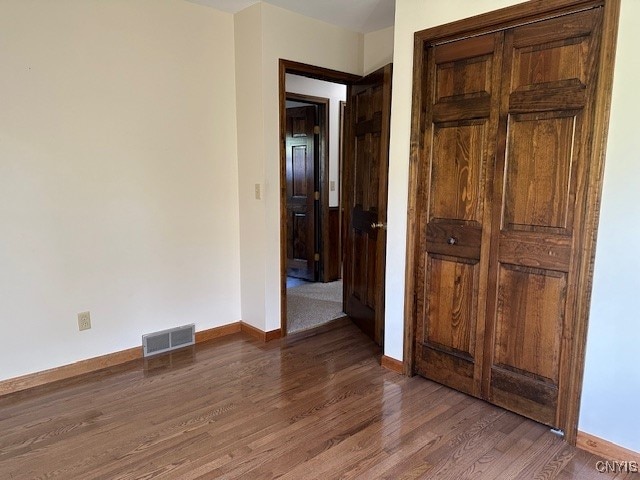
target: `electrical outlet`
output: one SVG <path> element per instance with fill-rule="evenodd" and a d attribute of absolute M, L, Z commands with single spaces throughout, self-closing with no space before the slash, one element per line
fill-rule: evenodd
<path fill-rule="evenodd" d="M 331 182 L 330 180 L 330 191 L 335 191 L 336 189 L 336 182 L 332 180 Z"/>
<path fill-rule="evenodd" d="M 255 198 L 256 200 L 260 200 L 261 198 L 261 185 L 258 183 L 256 183 L 255 186 Z"/>
<path fill-rule="evenodd" d="M 77 314 L 78 320 L 78 326 L 80 331 L 91 329 L 91 324 L 90 313 L 91 312 L 87 311 L 86 312 L 82 312 Z"/>

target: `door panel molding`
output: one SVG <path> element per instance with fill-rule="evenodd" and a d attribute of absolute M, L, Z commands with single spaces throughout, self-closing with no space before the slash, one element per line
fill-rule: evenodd
<path fill-rule="evenodd" d="M 516 366 L 484 363 L 483 378 L 490 383 L 481 386 L 485 395 L 490 391 L 495 403 L 504 404 L 516 411 L 537 411 L 541 421 L 559 426 L 569 443 L 575 444 L 584 364 L 584 355 L 592 281 L 599 208 L 609 115 L 620 0 L 546 0 L 525 3 L 418 32 L 414 36 L 413 102 L 409 184 L 404 353 L 405 374 L 412 375 L 418 370 L 415 338 L 419 330 L 416 322 L 425 306 L 416 293 L 418 269 L 426 268 L 421 262 L 420 239 L 430 215 L 420 199 L 429 197 L 430 174 L 421 165 L 421 159 L 433 157 L 430 125 L 459 120 L 461 110 L 437 105 L 456 98 L 464 98 L 473 118 L 488 110 L 490 95 L 501 96 L 486 85 L 455 85 L 456 91 L 447 91 L 447 83 L 436 93 L 429 91 L 426 79 L 435 75 L 435 66 L 428 56 L 438 44 L 438 63 L 461 57 L 465 41 L 458 41 L 583 11 L 566 24 L 558 18 L 559 34 L 580 33 L 579 17 L 589 17 L 588 10 L 603 9 L 597 64 L 579 64 L 575 72 L 551 72 L 552 77 L 539 79 L 523 72 L 505 91 L 509 106 L 509 115 L 521 120 L 530 115 L 556 119 L 548 121 L 567 138 L 584 130 L 580 118 L 585 108 L 589 109 L 591 140 L 572 138 L 585 161 L 578 167 L 569 159 L 556 167 L 571 176 L 575 168 L 583 168 L 581 185 L 547 185 L 548 194 L 560 197 L 562 208 L 544 218 L 534 203 L 546 200 L 534 192 L 529 209 L 519 210 L 514 198 L 510 198 L 506 209 L 507 217 L 513 221 L 491 248 L 500 248 L 500 263 L 511 273 L 503 275 L 507 282 L 535 281 L 558 298 L 557 307 L 565 317 L 562 330 L 552 336 L 567 352 L 560 360 L 558 386 L 544 379 L 550 370 L 544 362 L 536 372 L 519 371 Z M 521 45 L 521 38 L 536 36 L 538 25 L 529 25 L 508 41 L 517 53 L 507 60 L 516 71 L 534 56 L 547 59 L 578 52 L 581 47 L 580 39 L 566 43 L 563 51 L 552 47 L 539 52 Z M 483 72 L 482 57 L 494 48 L 489 39 L 465 42 L 474 47 L 466 54 L 479 58 L 466 68 Z M 484 342 L 482 359 L 499 348 L 510 348 L 492 338 L 484 343 L 485 323 L 479 320 L 475 343 Z M 533 248 L 549 250 L 548 260 L 541 264 L 520 245 L 527 242 Z M 516 402 L 506 392 L 515 380 L 528 386 Z M 500 229 L 504 209 L 502 204 L 490 213 L 494 229 Z M 583 88 L 584 71 L 595 71 L 593 87 Z M 536 244 L 534 237 L 537 231 L 547 234 L 546 245 Z M 499 308 L 497 295 L 489 300 L 488 312 Z M 498 278 L 498 264 L 493 264 L 488 278 Z M 563 206 L 575 202 L 575 211 L 566 215 Z M 480 269 L 488 268 L 483 259 L 489 257 L 489 252 L 482 251 Z M 439 71 L 441 79 L 449 74 L 444 64 Z M 491 230 L 485 227 L 482 232 L 483 245 Z M 580 225 L 578 234 L 567 235 L 575 225 Z M 553 113 L 558 102 L 562 105 L 560 116 Z M 575 119 L 571 115 L 571 108 L 582 111 Z M 467 388 L 478 391 L 477 379 Z M 514 187 L 506 193 L 514 196 L 519 189 Z M 432 109 L 426 108 L 428 100 L 435 104 Z M 509 264 L 517 265 L 516 270 L 509 270 Z M 456 357 L 449 355 L 447 361 L 454 362 Z M 504 151 L 497 151 L 496 157 L 504 156 Z M 506 58 L 501 50 L 495 56 Z"/>

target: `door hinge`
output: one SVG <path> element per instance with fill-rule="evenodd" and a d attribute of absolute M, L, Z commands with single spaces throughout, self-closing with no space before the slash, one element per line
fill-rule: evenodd
<path fill-rule="evenodd" d="M 320 133 L 320 127 L 319 125 L 315 125 L 314 127 L 314 131 L 312 132 L 316 135 L 319 135 Z"/>
<path fill-rule="evenodd" d="M 314 194 L 314 199 L 316 200 L 320 200 L 320 193 L 319 191 L 315 191 Z"/>
<path fill-rule="evenodd" d="M 320 261 L 320 255 L 319 253 L 315 253 L 314 257 L 314 261 Z"/>

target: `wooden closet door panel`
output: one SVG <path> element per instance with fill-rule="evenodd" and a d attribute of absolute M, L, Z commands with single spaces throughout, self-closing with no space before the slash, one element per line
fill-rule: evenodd
<path fill-rule="evenodd" d="M 595 61 L 598 51 L 597 36 L 601 15 L 600 8 L 515 28 L 505 33 L 501 109 L 494 197 L 494 236 L 490 274 L 485 367 L 483 394 L 492 402 L 551 426 L 561 425 L 559 406 L 569 352 L 566 346 L 573 330 L 577 270 L 576 253 L 579 247 L 582 212 L 587 178 L 592 107 L 588 100 L 595 84 Z"/>
<path fill-rule="evenodd" d="M 428 114 L 425 144 L 430 146 L 424 158 L 423 178 L 419 201 L 423 212 L 420 229 L 419 260 L 421 266 L 416 283 L 416 371 L 426 377 L 473 395 L 480 395 L 486 283 L 488 264 L 489 238 L 491 226 L 487 198 L 489 176 L 492 172 L 498 114 L 498 98 L 494 85 L 500 70 L 500 52 L 496 52 L 496 45 L 500 44 L 502 34 L 491 34 L 429 49 L 427 59 L 430 80 L 426 108 Z"/>

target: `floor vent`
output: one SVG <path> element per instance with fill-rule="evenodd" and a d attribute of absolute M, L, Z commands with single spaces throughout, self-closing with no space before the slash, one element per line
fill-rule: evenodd
<path fill-rule="evenodd" d="M 142 336 L 142 341 L 144 353 L 144 357 L 174 350 L 183 347 L 195 344 L 195 324 L 183 326 L 148 334 Z"/>

